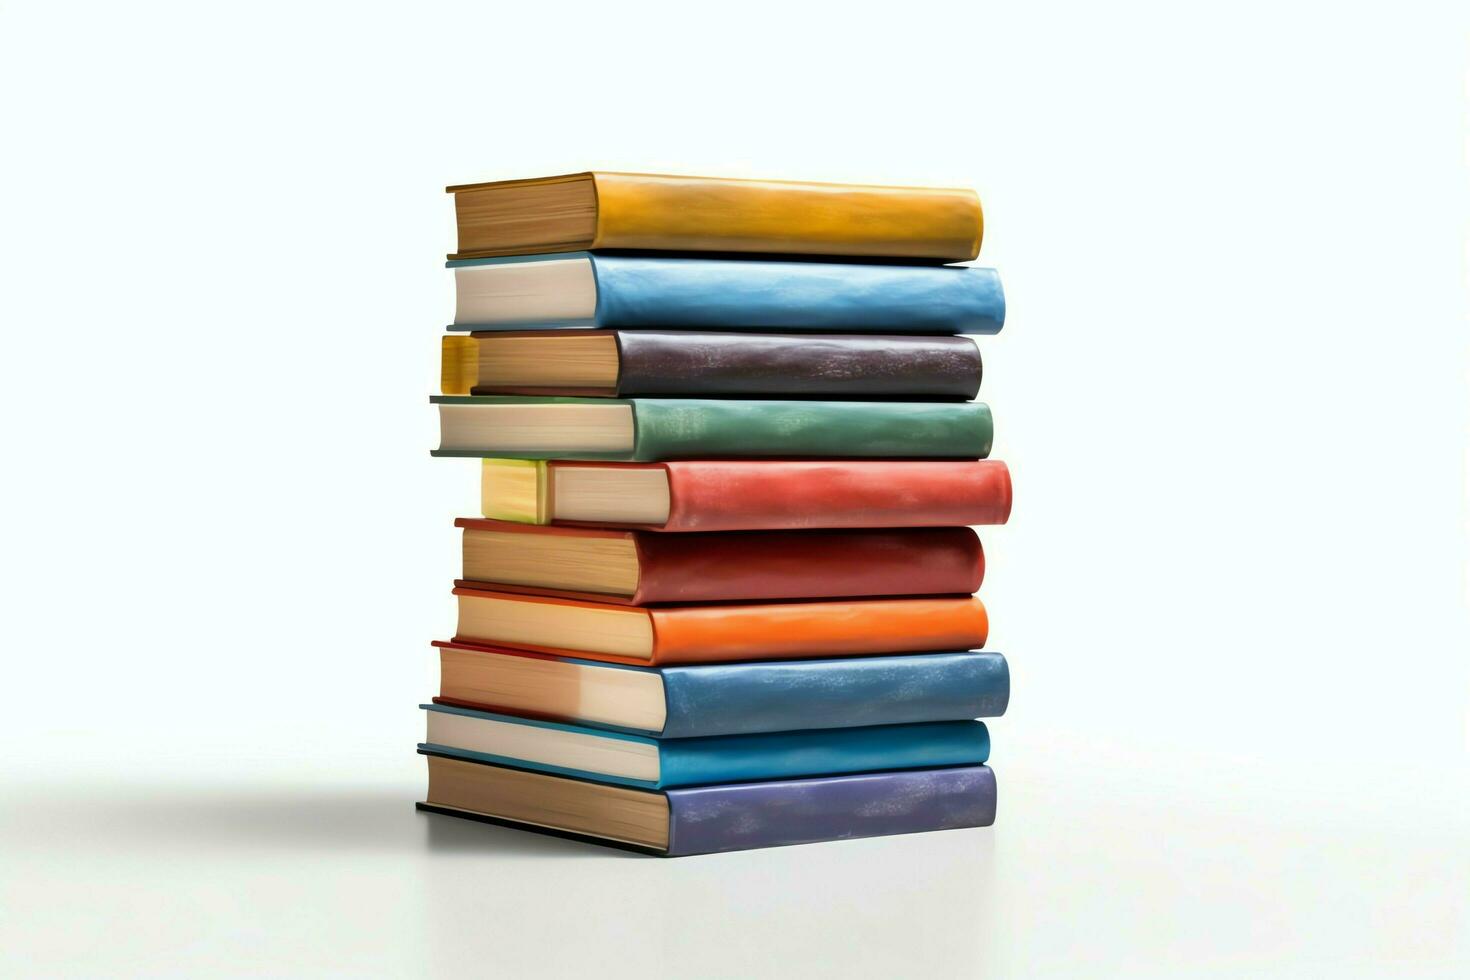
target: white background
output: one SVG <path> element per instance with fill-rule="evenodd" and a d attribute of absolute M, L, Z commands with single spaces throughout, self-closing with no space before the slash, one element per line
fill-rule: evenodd
<path fill-rule="evenodd" d="M 4 480 L 0 971 L 9 975 L 402 975 L 500 972 L 503 976 L 1462 975 L 1470 968 L 1467 657 L 1467 26 L 1463 4 L 1119 3 L 1100 4 L 276 4 L 4 4 L 0 11 Z M 450 313 L 451 183 L 591 169 L 974 186 L 986 204 L 984 262 L 1002 269 L 1012 312 L 1004 334 L 984 341 L 986 390 L 1018 491 L 1012 524 L 985 533 L 993 643 L 1014 665 L 1013 710 L 992 726 L 1002 803 L 996 828 L 664 862 L 413 813 L 422 785 L 417 705 L 437 682 L 428 641 L 452 631 L 453 517 L 475 508 L 472 463 L 430 459 L 438 336 Z"/>

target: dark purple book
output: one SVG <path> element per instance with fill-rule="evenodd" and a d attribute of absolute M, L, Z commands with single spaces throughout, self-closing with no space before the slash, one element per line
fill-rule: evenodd
<path fill-rule="evenodd" d="M 965 766 L 815 778 L 740 783 L 651 791 L 424 753 L 429 756 L 429 793 L 420 810 L 469 818 L 669 856 L 675 856 L 990 825 L 996 813 L 996 782 L 989 766 Z"/>

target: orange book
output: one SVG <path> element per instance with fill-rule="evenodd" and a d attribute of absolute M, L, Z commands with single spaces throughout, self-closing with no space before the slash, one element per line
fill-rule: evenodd
<path fill-rule="evenodd" d="M 983 604 L 976 597 L 948 597 L 646 607 L 458 588 L 459 623 L 455 641 L 519 649 L 596 660 L 647 665 L 790 659 L 965 650 L 984 646 L 989 621 Z"/>
<path fill-rule="evenodd" d="M 967 189 L 902 187 L 599 172 L 450 186 L 455 199 L 459 246 L 452 259 L 605 249 L 871 257 L 943 262 L 972 260 L 978 256 L 983 232 L 983 216 L 977 194 Z"/>

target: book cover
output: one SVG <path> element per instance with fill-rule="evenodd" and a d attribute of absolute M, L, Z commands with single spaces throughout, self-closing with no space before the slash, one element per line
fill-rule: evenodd
<path fill-rule="evenodd" d="M 984 722 L 969 720 L 668 739 L 525 717 L 497 714 L 442 704 L 420 705 L 429 715 L 429 736 L 418 748 L 426 752 L 621 785 L 652 789 L 888 770 L 983 764 L 989 756 L 989 734 Z M 528 742 L 523 736 L 522 729 L 553 733 L 546 741 Z M 648 771 L 644 778 L 616 771 L 619 764 Z M 635 765 L 626 763 L 625 757 L 641 750 Z"/>
<path fill-rule="evenodd" d="M 565 811 L 553 817 L 529 812 L 522 799 L 549 786 L 577 788 L 572 778 L 426 754 L 430 762 L 430 790 L 420 810 L 668 857 L 942 830 L 990 826 L 995 820 L 997 797 L 994 771 L 983 765 L 754 782 L 652 791 L 623 788 L 620 793 L 633 801 L 646 792 L 659 795 L 665 812 L 658 843 L 631 839 L 636 831 L 624 831 L 581 811 Z M 497 783 L 497 794 L 475 793 L 476 784 Z"/>
<path fill-rule="evenodd" d="M 984 573 L 983 551 L 977 535 L 967 527 L 888 529 L 772 531 L 662 535 L 644 531 L 545 526 L 460 517 L 454 524 L 463 530 L 463 587 L 643 605 L 738 601 L 915 595 L 971 594 L 979 589 Z M 602 545 L 625 543 L 636 564 L 636 582 L 631 593 L 597 592 L 560 587 L 555 583 L 569 579 L 566 556 L 552 553 L 535 565 L 516 559 L 517 548 L 527 553 L 547 538 Z M 610 564 L 614 557 L 601 550 L 583 559 Z"/>
<path fill-rule="evenodd" d="M 441 694 L 434 701 L 493 712 L 525 715 L 674 738 L 959 720 L 1002 716 L 1009 704 L 1010 680 L 1007 659 L 998 652 L 966 651 L 886 656 L 653 667 L 641 667 L 436 640 L 441 660 Z M 661 690 L 663 720 L 642 728 L 618 723 L 630 717 L 615 700 L 620 684 L 602 684 L 602 677 L 612 671 L 657 676 Z M 567 675 L 552 690 L 576 689 L 576 699 L 542 698 L 532 710 L 523 694 L 527 663 L 535 670 Z"/>
<path fill-rule="evenodd" d="M 658 665 L 851 656 L 981 648 L 989 632 L 985 606 L 975 597 L 869 599 L 646 607 L 460 588 L 453 589 L 460 608 L 456 641 L 616 662 Z M 544 643 L 542 622 L 511 620 L 508 627 L 484 620 L 484 609 L 508 604 L 557 605 L 556 614 L 570 620 L 571 609 L 591 613 L 596 622 L 570 630 L 566 647 Z M 636 652 L 609 652 L 603 645 L 613 613 L 647 621 L 640 626 L 649 641 Z"/>
<path fill-rule="evenodd" d="M 454 196 L 459 237 L 458 258 L 595 249 L 845 256 L 943 262 L 972 260 L 979 252 L 984 227 L 980 203 L 973 190 L 902 187 L 619 173 L 598 171 L 542 178 L 455 185 L 446 189 Z"/>
<path fill-rule="evenodd" d="M 626 526 L 653 531 L 677 533 L 787 529 L 997 525 L 1007 522 L 1012 506 L 1012 482 L 1006 463 L 998 460 L 951 461 L 947 460 L 692 460 L 647 464 L 485 459 L 483 469 L 481 507 L 484 517 L 523 522 L 602 526 Z M 663 474 L 668 516 L 658 523 L 568 521 L 558 517 L 554 491 L 556 472 L 572 468 Z M 500 491 L 508 486 L 530 503 L 518 507 Z M 515 473 L 519 482 L 506 483 L 506 472 Z"/>
<path fill-rule="evenodd" d="M 994 432 L 990 408 L 982 403 L 774 400 L 533 398 L 508 396 L 433 396 L 430 401 L 440 407 L 441 443 L 434 456 L 599 459 L 642 462 L 711 457 L 985 458 L 989 453 Z M 631 414 L 627 435 L 611 433 L 596 444 L 607 448 L 552 447 L 512 440 L 505 432 L 505 409 L 524 405 L 625 407 Z"/>
<path fill-rule="evenodd" d="M 728 333 L 652 330 L 614 330 L 610 331 L 561 331 L 549 337 L 523 331 L 443 337 L 441 348 L 441 392 L 447 395 L 549 395 L 595 397 L 673 396 L 826 399 L 857 398 L 971 400 L 979 391 L 982 375 L 981 355 L 973 340 L 961 337 L 924 337 L 897 335 Z M 557 339 L 603 336 L 615 350 L 616 370 L 595 384 L 587 383 L 575 356 L 565 356 Z M 569 366 L 561 378 L 548 382 L 503 368 L 496 356 L 516 345 L 536 345 L 533 356 L 554 367 L 560 355 Z"/>
<path fill-rule="evenodd" d="M 1005 300 L 999 273 L 988 268 L 698 258 L 689 256 L 636 256 L 572 253 L 553 258 L 586 263 L 592 290 L 579 302 L 544 303 L 528 308 L 521 298 L 527 287 L 539 287 L 535 256 L 451 261 L 461 301 L 452 330 L 596 327 L 615 329 L 674 328 L 691 330 L 922 334 L 994 334 L 1004 326 Z M 496 292 L 514 275 L 517 294 L 497 302 Z"/>

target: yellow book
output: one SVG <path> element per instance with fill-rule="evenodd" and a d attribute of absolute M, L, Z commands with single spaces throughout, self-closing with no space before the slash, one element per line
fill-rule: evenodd
<path fill-rule="evenodd" d="M 475 337 L 448 335 L 441 338 L 441 373 L 440 392 L 447 395 L 468 395 L 478 383 L 479 372 L 480 344 Z"/>
<path fill-rule="evenodd" d="M 979 199 L 972 190 L 590 172 L 555 177 L 450 186 L 456 205 L 459 246 L 452 259 L 604 249 L 820 255 L 963 262 L 978 257 L 984 224 Z"/>
<path fill-rule="evenodd" d="M 549 511 L 547 491 L 546 461 L 505 458 L 486 458 L 482 460 L 481 511 L 484 518 L 533 524 L 549 524 Z"/>

